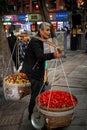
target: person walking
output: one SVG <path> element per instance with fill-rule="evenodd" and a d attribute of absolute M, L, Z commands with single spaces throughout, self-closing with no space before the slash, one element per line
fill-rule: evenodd
<path fill-rule="evenodd" d="M 19 57 L 20 63 L 22 63 L 24 59 L 25 53 L 28 45 L 27 41 L 21 40 L 19 40 L 18 44 L 19 42 Z"/>
<path fill-rule="evenodd" d="M 32 37 L 28 45 L 25 55 L 23 64 L 22 68 L 20 72 L 22 72 L 26 74 L 29 79 L 29 80 L 31 84 L 31 96 L 28 108 L 29 116 L 28 114 L 28 119 L 31 120 L 31 116 L 33 112 L 35 105 L 35 100 L 41 89 L 44 82 L 45 65 L 45 61 L 48 60 L 54 59 L 55 58 L 59 58 L 61 55 L 60 51 L 57 50 L 52 53 L 44 53 L 44 45 L 43 41 L 40 40 L 34 37 Z M 42 39 L 46 39 L 50 38 L 51 33 L 50 28 L 51 30 L 51 26 L 50 24 L 46 22 L 42 22 L 39 26 L 38 28 L 38 32 L 36 36 L 42 38 Z M 43 89 L 42 92 L 44 91 Z"/>
<path fill-rule="evenodd" d="M 18 46 L 16 40 L 17 42 L 17 37 L 15 36 L 13 32 L 11 32 L 11 36 L 10 36 L 6 39 L 8 39 L 8 42 L 10 50 L 14 64 L 15 64 L 16 69 L 18 69 L 18 58 L 17 60 L 18 54 Z"/>

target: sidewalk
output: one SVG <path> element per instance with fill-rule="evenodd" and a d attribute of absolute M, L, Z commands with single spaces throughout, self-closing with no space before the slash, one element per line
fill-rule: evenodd
<path fill-rule="evenodd" d="M 55 70 L 55 64 L 56 61 L 50 61 L 49 64 L 49 81 L 51 84 L 52 80 L 52 76 L 54 72 L 55 71 L 55 75 L 56 75 L 53 84 L 53 89 L 60 89 L 69 91 L 69 87 L 71 92 L 71 93 L 75 95 L 76 96 L 78 100 L 78 104 L 75 109 L 75 116 L 70 125 L 70 126 L 62 128 L 61 128 L 58 130 L 86 130 L 87 128 L 87 90 L 87 55 L 84 54 L 82 50 L 81 52 L 80 50 L 78 51 L 68 51 L 67 54 L 67 58 L 63 59 L 62 60 L 64 72 L 63 71 L 61 66 L 60 61 L 57 61 L 56 71 Z M 36 130 L 31 124 L 28 120 L 28 111 L 27 111 L 29 99 L 30 96 L 29 95 L 25 97 L 21 100 L 17 101 L 5 101 L 3 97 L 3 89 L 4 88 L 0 87 L 0 99 L 2 93 L 3 102 L 4 103 L 0 104 L 0 130 Z M 65 78 L 66 79 L 69 80 L 66 82 Z M 68 86 L 67 88 L 67 83 L 68 81 Z M 64 73 L 65 71 L 65 75 L 64 77 Z"/>

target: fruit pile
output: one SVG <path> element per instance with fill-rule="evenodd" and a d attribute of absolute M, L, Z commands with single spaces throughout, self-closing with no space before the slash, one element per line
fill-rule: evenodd
<path fill-rule="evenodd" d="M 58 90 L 56 91 L 48 91 L 50 90 L 46 91 L 40 94 L 37 98 L 37 102 L 38 104 L 47 108 L 68 108 L 73 106 L 77 104 L 77 99 L 75 98 L 76 97 L 71 94 L 67 92 Z"/>
<path fill-rule="evenodd" d="M 27 74 L 25 74 L 21 72 L 18 72 L 20 73 L 9 75 L 11 76 L 6 77 L 5 81 L 9 83 L 16 84 L 24 84 L 29 83 L 29 81 L 26 75 Z"/>

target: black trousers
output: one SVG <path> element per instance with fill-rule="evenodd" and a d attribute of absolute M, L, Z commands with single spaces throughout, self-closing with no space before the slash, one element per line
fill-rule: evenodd
<path fill-rule="evenodd" d="M 43 88 L 42 90 L 43 86 L 43 81 L 39 81 L 35 79 L 29 78 L 29 80 L 31 83 L 31 96 L 28 108 L 29 115 L 32 115 L 34 107 L 36 102 L 36 98 L 40 92 L 43 92 Z"/>

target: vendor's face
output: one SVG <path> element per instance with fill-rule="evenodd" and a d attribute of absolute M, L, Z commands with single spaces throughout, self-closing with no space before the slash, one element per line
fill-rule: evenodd
<path fill-rule="evenodd" d="M 44 29 L 40 29 L 40 34 L 42 38 L 46 39 L 50 38 L 50 34 L 51 34 L 50 30 L 50 26 L 45 26 Z"/>

